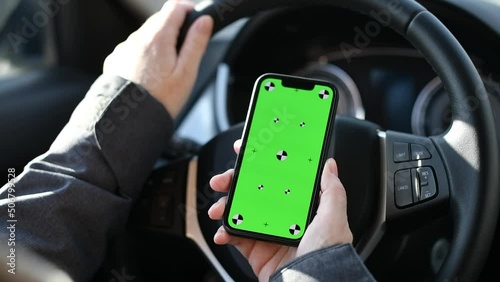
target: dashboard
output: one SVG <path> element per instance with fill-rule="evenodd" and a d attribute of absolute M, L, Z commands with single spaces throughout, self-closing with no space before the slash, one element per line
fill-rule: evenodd
<path fill-rule="evenodd" d="M 231 125 L 244 121 L 254 82 L 259 75 L 268 72 L 275 72 L 324 79 L 336 84 L 340 94 L 338 114 L 372 121 L 387 130 L 393 130 L 427 136 L 440 134 L 448 128 L 450 119 L 449 100 L 439 79 L 422 56 L 398 34 L 389 29 L 385 29 L 369 18 L 343 10 L 320 7 L 312 7 L 298 10 L 293 9 L 274 11 L 252 19 L 243 28 L 233 42 L 225 59 L 225 70 L 217 74 L 218 88 L 224 87 L 225 103 L 215 103 L 222 106 L 215 111 L 227 113 L 227 122 Z M 498 64 L 494 52 L 480 52 L 482 40 L 477 39 L 481 34 L 469 33 L 457 26 L 454 31 L 461 36 L 465 46 L 471 50 L 471 56 L 481 74 L 490 94 L 490 99 L 495 112 L 500 113 L 500 89 Z M 470 101 L 471 110 L 475 105 L 476 101 Z"/>

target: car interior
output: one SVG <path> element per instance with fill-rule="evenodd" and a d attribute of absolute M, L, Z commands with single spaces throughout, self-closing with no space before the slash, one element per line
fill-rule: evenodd
<path fill-rule="evenodd" d="M 186 21 L 185 28 L 202 14 L 210 14 L 215 20 L 215 30 L 204 57 L 190 99 L 175 123 L 175 134 L 165 147 L 130 215 L 126 230 L 110 243 L 106 259 L 92 281 L 121 281 L 115 273 L 124 271 L 135 281 L 258 281 L 248 263 L 234 247 L 213 244 L 213 235 L 221 224 L 208 218 L 207 209 L 223 195 L 211 190 L 208 182 L 212 176 L 235 166 L 233 142 L 241 137 L 255 80 L 264 73 L 278 73 L 326 80 L 337 86 L 339 101 L 334 129 L 334 154 L 339 166 L 339 176 L 347 190 L 349 223 L 354 235 L 354 246 L 377 281 L 489 281 L 498 274 L 497 262 L 500 258 L 500 236 L 498 215 L 500 204 L 499 162 L 500 156 L 500 1 L 496 0 L 287 0 L 217 0 L 200 2 Z M 19 174 L 28 162 L 48 149 L 94 81 L 101 74 L 104 59 L 150 16 L 161 8 L 165 0 L 50 0 L 44 1 L 14 0 L 3 3 L 0 12 L 0 129 L 4 137 L 0 141 L 0 172 L 14 167 Z M 418 186 L 418 194 L 406 194 L 396 188 L 405 183 Z"/>

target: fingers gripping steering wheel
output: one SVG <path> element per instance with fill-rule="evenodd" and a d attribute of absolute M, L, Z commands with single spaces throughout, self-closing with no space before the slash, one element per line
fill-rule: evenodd
<path fill-rule="evenodd" d="M 381 25 L 390 27 L 411 43 L 425 58 L 443 82 L 451 101 L 453 122 L 447 132 L 438 136 L 423 137 L 391 131 L 383 131 L 376 126 L 365 121 L 338 119 L 334 135 L 340 140 L 336 141 L 335 155 L 340 167 L 345 171 L 352 167 L 352 138 L 363 136 L 364 144 L 361 158 L 366 161 L 357 172 L 357 178 L 367 178 L 365 182 L 351 182 L 357 187 L 350 187 L 348 176 L 343 181 L 346 187 L 349 200 L 349 216 L 355 239 L 356 247 L 363 258 L 367 258 L 375 247 L 386 229 L 398 228 L 402 222 L 418 222 L 417 218 L 430 218 L 449 213 L 453 223 L 453 235 L 447 255 L 436 277 L 436 281 L 471 281 L 478 278 L 492 242 L 498 215 L 500 198 L 498 162 L 499 151 L 492 110 L 482 81 L 470 58 L 455 38 L 441 22 L 417 2 L 409 0 L 223 0 L 200 3 L 185 21 L 184 32 L 200 15 L 211 15 L 214 20 L 214 33 L 235 21 L 274 8 L 318 5 L 349 9 L 374 18 Z M 208 182 L 208 172 L 216 170 L 214 160 L 218 150 L 230 149 L 235 136 L 223 133 L 203 147 L 199 157 L 198 176 L 198 189 Z M 406 183 L 417 187 L 408 192 L 397 188 Z M 351 151 L 351 157 L 345 157 L 345 151 Z M 342 134 L 342 130 L 349 130 L 350 134 Z M 225 268 L 224 258 L 218 257 Z M 364 189 L 361 193 L 354 189 Z M 364 194 L 361 198 L 354 194 Z"/>

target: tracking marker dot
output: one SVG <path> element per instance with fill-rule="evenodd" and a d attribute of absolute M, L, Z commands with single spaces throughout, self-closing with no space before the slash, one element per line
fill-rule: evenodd
<path fill-rule="evenodd" d="M 276 156 L 279 161 L 283 161 L 287 159 L 288 155 L 286 151 L 282 150 L 278 152 Z"/>
<path fill-rule="evenodd" d="M 273 82 L 269 82 L 265 84 L 265 89 L 270 92 L 271 90 L 272 92 L 275 88 L 275 84 Z"/>
<path fill-rule="evenodd" d="M 322 99 L 327 99 L 329 96 L 329 92 L 326 90 L 321 90 L 319 93 L 319 97 Z"/>
<path fill-rule="evenodd" d="M 290 234 L 295 235 L 296 235 L 300 234 L 301 230 L 300 226 L 296 224 L 294 224 L 290 226 L 289 230 Z"/>
<path fill-rule="evenodd" d="M 239 224 L 243 223 L 243 216 L 241 214 L 237 214 L 232 217 L 232 222 L 236 225 L 241 225 Z"/>

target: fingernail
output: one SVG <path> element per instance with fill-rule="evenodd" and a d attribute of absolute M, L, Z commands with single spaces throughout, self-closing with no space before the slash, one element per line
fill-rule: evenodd
<path fill-rule="evenodd" d="M 327 168 L 329 173 L 334 174 L 336 175 L 337 173 L 335 167 L 335 163 L 333 159 L 331 158 L 329 158 L 326 163 L 326 165 L 329 167 Z"/>
<path fill-rule="evenodd" d="M 215 239 L 216 238 L 222 234 L 223 230 L 220 228 L 219 228 L 214 235 L 214 241 Z"/>
<path fill-rule="evenodd" d="M 210 16 L 204 15 L 198 19 L 198 21 L 196 24 L 196 29 L 200 32 L 204 33 L 208 33 L 211 32 L 212 28 L 212 20 Z"/>

